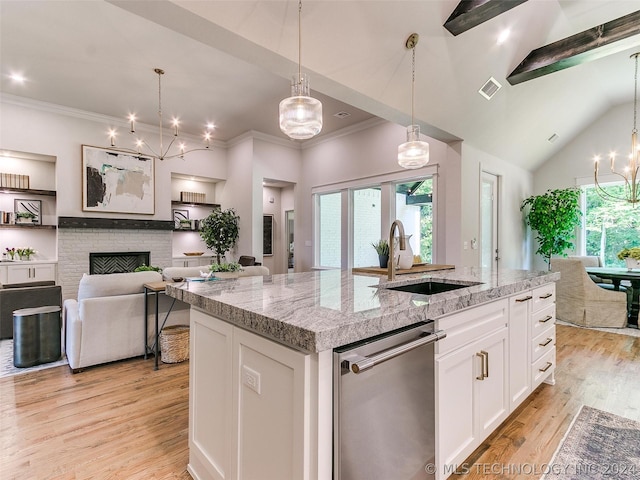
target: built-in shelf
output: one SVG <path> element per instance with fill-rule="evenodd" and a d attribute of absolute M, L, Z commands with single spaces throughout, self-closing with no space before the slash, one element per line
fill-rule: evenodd
<path fill-rule="evenodd" d="M 208 207 L 219 208 L 221 204 L 207 203 L 188 202 L 176 201 L 172 201 L 171 203 L 172 205 L 185 206 L 199 206 Z"/>
<path fill-rule="evenodd" d="M 174 230 L 176 224 L 172 221 L 156 220 L 131 219 L 103 218 L 87 217 L 58 217 L 58 228 L 72 228 L 85 229 L 89 228 L 108 229 L 129 229 L 152 230 Z"/>
<path fill-rule="evenodd" d="M 56 190 L 50 190 L 28 189 L 18 188 L 0 187 L 0 192 L 5 193 L 21 193 L 37 195 L 50 196 L 56 196 Z"/>
<path fill-rule="evenodd" d="M 54 230 L 57 229 L 57 225 L 40 225 L 18 224 L 0 224 L 0 228 L 6 228 L 27 229 L 27 230 L 34 229 L 50 229 Z"/>

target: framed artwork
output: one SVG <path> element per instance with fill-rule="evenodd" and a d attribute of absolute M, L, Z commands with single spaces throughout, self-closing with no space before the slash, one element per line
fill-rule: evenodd
<path fill-rule="evenodd" d="M 109 149 L 82 145 L 82 211 L 144 214 L 155 214 L 155 190 L 154 161 L 153 157 Z"/>
<path fill-rule="evenodd" d="M 263 216 L 263 256 L 273 256 L 273 237 L 274 219 L 274 215 L 268 214 Z"/>
<path fill-rule="evenodd" d="M 175 229 L 182 229 L 182 222 L 185 222 L 189 220 L 189 210 L 185 209 L 172 209 L 173 215 L 174 225 Z M 190 224 L 189 227 L 190 229 Z"/>
<path fill-rule="evenodd" d="M 42 224 L 41 216 L 42 206 L 41 200 L 23 199 L 14 199 L 14 210 L 16 219 L 16 223 L 20 223 L 38 225 Z"/>

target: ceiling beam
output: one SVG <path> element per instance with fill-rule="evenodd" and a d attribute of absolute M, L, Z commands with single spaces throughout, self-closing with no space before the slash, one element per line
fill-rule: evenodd
<path fill-rule="evenodd" d="M 456 36 L 509 10 L 527 1 L 528 0 L 461 0 L 443 26 L 451 33 Z"/>
<path fill-rule="evenodd" d="M 589 62 L 624 50 L 632 46 L 629 42 L 621 42 L 640 34 L 640 10 L 627 15 L 541 47 L 531 51 L 527 56 L 513 71 L 507 78 L 510 84 L 514 85 L 577 65 Z M 637 44 L 640 45 L 640 38 Z"/>

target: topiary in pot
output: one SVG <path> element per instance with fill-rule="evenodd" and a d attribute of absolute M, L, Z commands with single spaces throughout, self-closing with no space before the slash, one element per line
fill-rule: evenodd
<path fill-rule="evenodd" d="M 239 236 L 239 222 L 240 218 L 232 208 L 227 210 L 215 210 L 207 217 L 200 222 L 200 235 L 207 247 L 213 251 L 217 257 L 217 263 L 221 264 L 221 256 L 235 246 Z"/>
<path fill-rule="evenodd" d="M 580 191 L 577 187 L 567 189 L 547 190 L 546 194 L 529 197 L 522 202 L 520 210 L 528 209 L 526 216 L 526 223 L 537 232 L 536 239 L 539 245 L 536 253 L 542 255 L 550 268 L 551 255 L 565 255 L 565 250 L 574 248 L 573 240 L 575 236 L 575 230 L 580 224 L 580 218 L 582 214 L 580 207 Z"/>

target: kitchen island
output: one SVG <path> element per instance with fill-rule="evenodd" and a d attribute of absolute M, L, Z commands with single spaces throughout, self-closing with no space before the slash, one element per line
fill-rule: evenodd
<path fill-rule="evenodd" d="M 436 478 L 447 478 L 453 464 L 462 462 L 542 380 L 552 381 L 555 358 L 555 287 L 558 273 L 504 270 L 495 272 L 474 268 L 460 268 L 426 274 L 408 275 L 389 284 L 385 277 L 358 275 L 336 270 L 167 285 L 167 294 L 192 305 L 191 317 L 189 470 L 194 478 L 257 478 L 332 479 L 332 405 L 333 349 L 420 322 L 432 322 L 448 336 L 435 346 L 436 444 Z M 390 290 L 385 288 L 429 280 L 465 285 L 460 289 L 428 296 Z M 477 387 L 473 381 L 477 374 L 476 349 L 498 359 L 491 364 L 492 377 Z"/>

